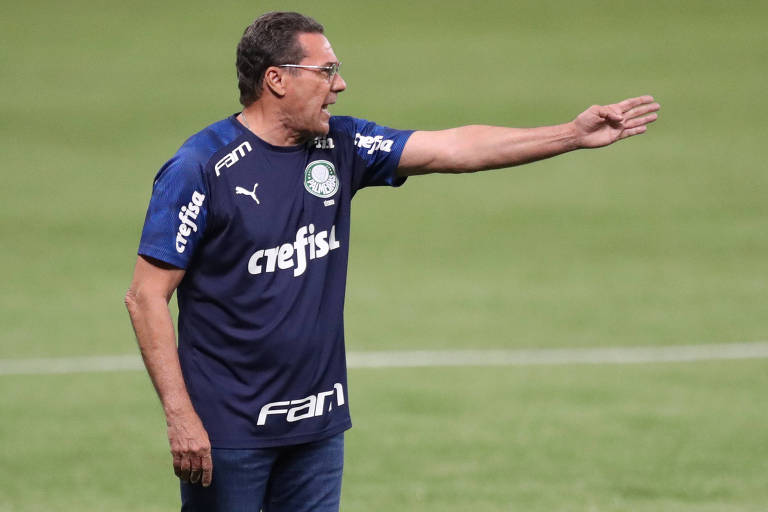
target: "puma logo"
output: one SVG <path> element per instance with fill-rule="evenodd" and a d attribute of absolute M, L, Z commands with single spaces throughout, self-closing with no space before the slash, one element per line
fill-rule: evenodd
<path fill-rule="evenodd" d="M 238 194 L 247 195 L 253 198 L 254 201 L 258 204 L 260 204 L 260 202 L 256 196 L 256 188 L 258 187 L 258 183 L 255 183 L 252 191 L 250 191 L 242 187 L 238 186 L 236 186 L 235 191 L 236 195 Z"/>

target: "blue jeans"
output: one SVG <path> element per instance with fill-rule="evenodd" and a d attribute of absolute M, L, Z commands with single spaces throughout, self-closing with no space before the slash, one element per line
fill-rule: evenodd
<path fill-rule="evenodd" d="M 205 489 L 199 484 L 181 483 L 182 512 L 294 512 L 338 512 L 340 499 L 343 464 L 344 433 L 332 437 L 306 444 L 260 449 L 212 449 L 213 477 L 211 486 Z"/>

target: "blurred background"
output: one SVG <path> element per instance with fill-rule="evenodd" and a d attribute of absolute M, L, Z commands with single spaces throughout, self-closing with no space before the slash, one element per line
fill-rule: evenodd
<path fill-rule="evenodd" d="M 28 2 L 5 5 L 0 20 L 0 326 L 0 366 L 13 369 L 31 359 L 138 354 L 123 304 L 154 175 L 190 134 L 238 110 L 234 50 L 245 26 L 268 10 L 298 10 L 323 22 L 349 87 L 331 111 L 401 128 L 434 129 L 477 123 L 524 127 L 567 122 L 590 105 L 651 93 L 662 105 L 660 119 L 644 135 L 601 150 L 579 152 L 518 168 L 471 175 L 413 177 L 400 189 L 366 189 L 355 198 L 346 315 L 349 351 L 665 346 L 754 342 L 768 339 L 768 176 L 762 153 L 768 109 L 768 5 L 752 1 L 666 2 L 551 1 L 423 2 Z M 763 511 L 768 500 L 767 360 L 624 365 L 573 365 L 349 370 L 354 428 L 349 433 L 342 510 L 499 511 Z M 178 492 L 169 457 L 162 413 L 146 373 L 139 371 L 45 375 L 0 373 L 0 511 L 75 510 L 177 510 Z"/>

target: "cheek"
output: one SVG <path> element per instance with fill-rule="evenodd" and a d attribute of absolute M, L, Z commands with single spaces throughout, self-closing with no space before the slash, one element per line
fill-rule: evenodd
<path fill-rule="evenodd" d="M 303 111 L 309 116 L 315 117 L 321 110 L 324 100 L 324 96 L 321 97 L 316 95 L 314 95 L 305 101 Z"/>

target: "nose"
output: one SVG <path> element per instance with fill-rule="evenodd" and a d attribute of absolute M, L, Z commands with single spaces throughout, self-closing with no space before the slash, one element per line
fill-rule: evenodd
<path fill-rule="evenodd" d="M 347 86 L 339 71 L 337 72 L 334 77 L 333 81 L 331 85 L 331 90 L 337 93 L 345 90 Z"/>

